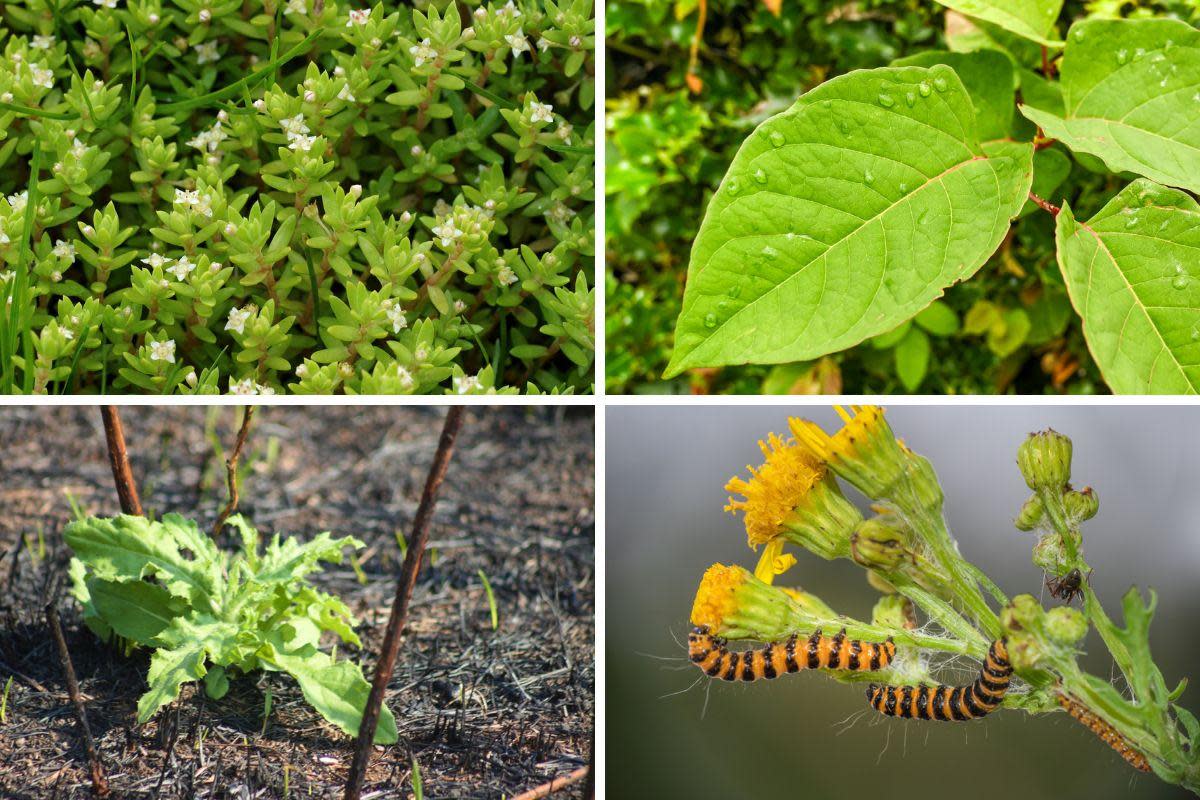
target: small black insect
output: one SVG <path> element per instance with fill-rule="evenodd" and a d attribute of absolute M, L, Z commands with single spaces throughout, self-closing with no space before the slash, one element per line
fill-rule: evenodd
<path fill-rule="evenodd" d="M 1065 604 L 1069 605 L 1075 597 L 1082 594 L 1082 586 L 1085 579 L 1080 570 L 1076 568 L 1061 577 L 1047 576 L 1045 584 L 1052 597 L 1063 600 Z M 1086 579 L 1090 583 L 1090 570 Z"/>

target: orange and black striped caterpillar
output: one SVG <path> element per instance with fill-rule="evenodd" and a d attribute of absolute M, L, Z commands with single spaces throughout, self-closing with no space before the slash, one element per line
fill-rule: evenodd
<path fill-rule="evenodd" d="M 1109 724 L 1065 694 L 1060 693 L 1056 696 L 1058 702 L 1072 717 L 1091 730 L 1103 741 L 1118 753 L 1134 768 L 1144 772 L 1150 771 L 1150 766 L 1145 756 L 1130 746 L 1123 736 Z"/>
<path fill-rule="evenodd" d="M 771 643 L 760 649 L 730 652 L 724 640 L 714 637 L 707 626 L 697 626 L 689 635 L 689 659 L 711 677 L 719 677 L 727 681 L 749 681 L 774 678 L 781 674 L 820 668 L 857 671 L 874 671 L 886 667 L 894 657 L 896 648 L 891 636 L 883 644 L 847 639 L 845 628 L 833 637 L 824 636 L 819 629 L 805 640 L 794 634 L 785 641 Z"/>
<path fill-rule="evenodd" d="M 873 708 L 883 715 L 927 720 L 964 721 L 982 717 L 995 710 L 1000 704 L 1007 691 L 1012 671 L 1004 641 L 998 640 L 992 643 L 978 678 L 970 685 L 954 687 L 946 686 L 889 686 L 869 685 L 866 696 Z"/>

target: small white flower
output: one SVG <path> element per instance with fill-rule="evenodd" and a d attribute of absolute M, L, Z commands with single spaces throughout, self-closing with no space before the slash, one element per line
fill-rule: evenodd
<path fill-rule="evenodd" d="M 517 8 L 512 0 L 508 0 L 505 6 L 499 9 L 499 13 L 511 15 L 512 17 L 516 18 L 521 16 L 521 12 Z"/>
<path fill-rule="evenodd" d="M 36 35 L 32 38 L 31 47 L 35 49 L 40 49 L 47 50 L 54 46 L 55 40 L 55 36 L 51 35 Z"/>
<path fill-rule="evenodd" d="M 234 223 L 227 223 L 224 228 L 224 234 L 227 236 L 232 236 L 236 234 L 238 229 Z"/>
<path fill-rule="evenodd" d="M 431 229 L 433 234 L 440 239 L 443 247 L 448 247 L 454 244 L 455 240 L 459 238 L 463 235 L 462 231 L 456 228 L 450 220 L 446 220 L 441 226 L 435 226 Z"/>
<path fill-rule="evenodd" d="M 185 190 L 176 188 L 173 203 L 175 205 L 180 205 L 190 207 L 195 204 L 198 198 L 198 192 Z"/>
<path fill-rule="evenodd" d="M 573 132 L 573 126 L 565 121 L 562 121 L 555 132 L 556 136 L 565 143 L 570 144 L 570 138 Z"/>
<path fill-rule="evenodd" d="M 541 122 L 549 123 L 553 121 L 553 109 L 552 105 L 534 101 L 530 103 L 531 118 L 531 122 L 535 124 Z"/>
<path fill-rule="evenodd" d="M 461 34 L 463 41 L 470 41 L 475 39 L 477 34 L 473 27 L 468 27 L 463 30 Z"/>
<path fill-rule="evenodd" d="M 203 64 L 217 62 L 220 57 L 218 50 L 218 43 L 215 39 L 211 41 L 201 43 L 195 46 L 194 50 L 196 57 L 197 64 Z"/>
<path fill-rule="evenodd" d="M 142 259 L 141 262 L 155 269 L 171 263 L 171 260 L 164 258 L 161 254 L 154 252 L 148 258 Z"/>
<path fill-rule="evenodd" d="M 147 17 L 148 22 L 152 25 L 157 25 L 160 20 L 159 14 L 151 12 Z"/>
<path fill-rule="evenodd" d="M 69 341 L 73 340 L 75 336 L 74 332 L 68 329 L 64 328 L 60 328 L 61 335 L 63 336 L 64 340 Z"/>
<path fill-rule="evenodd" d="M 293 117 L 282 119 L 279 124 L 290 140 L 294 136 L 309 134 L 310 130 L 307 125 L 303 114 L 298 114 Z"/>
<path fill-rule="evenodd" d="M 461 299 L 456 299 L 453 305 L 454 311 L 459 314 L 461 314 L 466 311 L 467 305 L 465 301 Z"/>
<path fill-rule="evenodd" d="M 150 345 L 150 361 L 164 361 L 168 363 L 174 363 L 176 344 L 172 339 L 159 342 L 152 342 Z"/>
<path fill-rule="evenodd" d="M 574 48 L 579 48 L 582 44 L 582 38 L 578 35 L 572 35 L 569 40 L 570 46 Z"/>
<path fill-rule="evenodd" d="M 261 98 L 253 101 L 253 106 L 256 110 L 261 112 L 265 110 L 266 106 L 265 101 Z"/>
<path fill-rule="evenodd" d="M 52 281 L 57 282 L 61 281 L 62 277 L 61 271 L 56 271 L 51 272 L 51 277 Z"/>
<path fill-rule="evenodd" d="M 514 271 L 509 266 L 503 266 L 497 273 L 497 279 L 502 285 L 509 286 L 516 282 L 518 279 Z"/>
<path fill-rule="evenodd" d="M 297 135 L 292 137 L 288 148 L 297 151 L 302 151 L 306 152 L 310 151 L 316 141 L 316 137 L 304 135 Z"/>
<path fill-rule="evenodd" d="M 348 83 L 342 86 L 337 96 L 338 99 L 351 103 L 356 102 L 355 96 L 351 93 L 349 85 Z"/>
<path fill-rule="evenodd" d="M 87 237 L 92 237 L 95 232 L 94 228 L 89 224 L 85 224 L 80 227 L 81 232 Z"/>
<path fill-rule="evenodd" d="M 349 12 L 349 18 L 346 27 L 351 27 L 356 25 L 361 26 L 366 25 L 370 18 L 370 9 L 364 9 L 358 10 L 352 9 Z"/>
<path fill-rule="evenodd" d="M 12 210 L 18 213 L 24 210 L 27 204 L 28 195 L 28 191 L 27 190 L 14 194 L 7 197 L 8 202 Z"/>
<path fill-rule="evenodd" d="M 421 157 L 425 152 L 421 145 L 417 144 L 418 145 L 413 145 L 410 149 L 410 153 L 415 157 Z"/>
<path fill-rule="evenodd" d="M 53 74 L 52 70 L 42 68 L 35 64 L 30 64 L 30 71 L 34 85 L 49 89 L 53 87 Z"/>
<path fill-rule="evenodd" d="M 528 41 L 525 37 L 522 29 L 518 29 L 517 34 L 509 34 L 504 37 L 506 41 L 511 49 L 514 58 L 519 58 L 522 52 L 530 52 L 531 48 Z"/>
<path fill-rule="evenodd" d="M 288 0 L 287 4 L 283 13 L 285 16 L 293 14 L 298 14 L 302 16 L 307 16 L 308 12 L 307 4 L 307 0 Z"/>
<path fill-rule="evenodd" d="M 197 384 L 198 378 L 197 374 L 193 368 L 185 377 L 185 381 L 188 385 L 193 387 Z"/>
<path fill-rule="evenodd" d="M 296 367 L 295 372 L 298 377 L 303 378 L 307 376 L 309 371 L 306 363 L 302 363 Z"/>
<path fill-rule="evenodd" d="M 345 71 L 344 66 L 338 65 L 334 67 L 334 75 L 338 77 L 345 77 Z"/>
<path fill-rule="evenodd" d="M 414 357 L 417 362 L 425 362 L 428 357 L 428 351 L 425 345 L 421 344 L 414 350 Z"/>
<path fill-rule="evenodd" d="M 349 363 L 345 362 L 341 362 L 338 369 L 339 373 L 342 377 L 347 379 L 353 376 L 354 372 L 353 366 Z"/>
<path fill-rule="evenodd" d="M 0 271 L 0 282 L 6 283 L 12 280 L 15 276 L 15 272 L 12 270 L 7 270 L 3 271 Z"/>
<path fill-rule="evenodd" d="M 544 36 L 540 36 L 537 42 L 537 47 L 543 52 L 547 51 L 551 47 L 553 43 L 548 39 Z"/>
<path fill-rule="evenodd" d="M 219 122 L 223 123 L 227 123 L 229 118 L 228 113 L 223 109 L 218 111 L 217 118 Z"/>
<path fill-rule="evenodd" d="M 198 13 L 199 22 L 206 23 L 210 21 L 212 16 L 210 9 L 201 9 Z M 199 46 L 196 48 L 199 49 Z"/>
<path fill-rule="evenodd" d="M 188 141 L 188 145 L 201 150 L 206 150 L 210 152 L 216 152 L 221 142 L 229 137 L 223 130 L 221 121 L 218 119 L 210 129 L 204 130 Z"/>
<path fill-rule="evenodd" d="M 74 243 L 69 243 L 60 239 L 55 241 L 55 245 L 52 250 L 53 255 L 62 258 L 67 258 L 72 264 L 76 255 Z"/>
<path fill-rule="evenodd" d="M 412 221 L 413 216 L 410 211 L 405 210 L 401 213 L 400 218 L 401 222 L 406 224 Z"/>
<path fill-rule="evenodd" d="M 159 287 L 165 290 L 170 288 L 170 281 L 164 278 L 159 281 Z"/>
<path fill-rule="evenodd" d="M 481 6 L 476 8 L 473 14 L 477 19 L 482 19 L 486 17 L 488 12 L 483 6 Z"/>
<path fill-rule="evenodd" d="M 248 306 L 243 309 L 234 308 L 230 310 L 227 322 L 223 329 L 233 331 L 239 334 L 244 333 L 244 328 L 245 324 L 254 311 L 252 307 Z"/>
<path fill-rule="evenodd" d="M 410 53 L 414 58 L 414 65 L 419 68 L 427 61 L 434 61 L 438 56 L 438 51 L 431 46 L 431 40 L 426 36 L 420 43 L 409 48 Z"/>
<path fill-rule="evenodd" d="M 481 384 L 478 377 L 464 375 L 453 377 L 453 385 L 457 394 L 464 395 L 480 388 Z"/>
<path fill-rule="evenodd" d="M 397 365 L 396 370 L 398 380 L 404 388 L 410 388 L 413 386 L 414 382 L 412 375 L 406 368 L 400 365 Z"/>
<path fill-rule="evenodd" d="M 93 82 L 93 90 L 97 92 L 102 91 L 105 87 L 105 83 L 101 80 L 97 80 Z"/>
<path fill-rule="evenodd" d="M 92 0 L 93 4 L 99 7 L 103 7 L 111 9 L 115 9 L 117 6 L 117 0 Z"/>
<path fill-rule="evenodd" d="M 193 211 L 211 219 L 213 213 L 211 205 L 212 199 L 209 194 L 204 194 L 198 196 L 193 206 Z"/>
<path fill-rule="evenodd" d="M 7 103 L 11 103 L 14 98 L 13 92 L 5 92 L 0 95 L 0 101 Z"/>
<path fill-rule="evenodd" d="M 184 281 L 196 267 L 185 255 L 178 260 L 175 264 L 166 270 L 172 273 L 180 281 Z"/>
<path fill-rule="evenodd" d="M 249 378 L 244 379 L 235 383 L 231 377 L 229 389 L 230 394 L 239 395 L 252 395 L 256 393 L 257 385 L 253 379 Z"/>
<path fill-rule="evenodd" d="M 317 96 L 315 92 L 311 90 L 309 90 L 304 93 L 304 100 L 309 103 L 315 103 L 317 100 Z"/>
<path fill-rule="evenodd" d="M 392 325 L 394 333 L 398 333 L 403 329 L 408 327 L 408 322 L 403 309 L 398 305 L 394 305 L 388 309 L 387 314 L 388 318 Z"/>
<path fill-rule="evenodd" d="M 88 146 L 83 143 L 77 138 L 75 138 L 72 145 L 70 152 L 77 160 L 82 158 L 87 154 Z"/>

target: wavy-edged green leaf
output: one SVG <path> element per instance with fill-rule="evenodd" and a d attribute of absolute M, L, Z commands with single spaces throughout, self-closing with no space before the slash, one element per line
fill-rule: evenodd
<path fill-rule="evenodd" d="M 305 653 L 290 653 L 274 650 L 268 658 L 277 668 L 290 674 L 297 680 L 306 699 L 323 717 L 351 736 L 357 736 L 370 689 L 358 666 L 347 661 L 333 661 L 326 654 L 307 648 Z M 394 715 L 384 702 L 376 728 L 375 744 L 391 744 L 397 742 L 398 736 Z"/>
<path fill-rule="evenodd" d="M 88 578 L 86 584 L 93 609 L 116 633 L 141 645 L 150 644 L 172 623 L 173 619 L 185 610 L 183 602 L 161 587 L 141 580 L 118 582 L 95 578 Z"/>
<path fill-rule="evenodd" d="M 1200 31 L 1181 21 L 1168 19 L 1093 20 L 1076 23 L 1071 29 L 1061 65 L 1065 113 L 1061 115 L 1022 105 L 1021 112 L 1070 149 L 1101 158 L 1111 171 L 1135 173 L 1169 185 L 1200 192 Z"/>
<path fill-rule="evenodd" d="M 1196 393 L 1200 383 L 1200 269 L 1195 255 L 1200 251 L 1200 205 L 1188 194 L 1141 179 L 1127 186 L 1086 223 L 1076 220 L 1070 208 L 1064 204 L 1057 221 L 1058 259 L 1075 309 L 1081 317 L 1087 345 L 1111 389 L 1118 393 Z"/>
<path fill-rule="evenodd" d="M 992 23 L 1020 36 L 1048 46 L 1062 45 L 1054 35 L 1054 26 L 1062 7 L 1062 0 L 936 0 L 939 4 L 973 18 Z"/>
<path fill-rule="evenodd" d="M 237 626 L 202 616 L 197 623 L 178 616 L 161 636 L 168 644 L 153 653 L 148 674 L 149 689 L 138 701 L 138 722 L 143 723 L 149 720 L 160 708 L 176 699 L 183 683 L 203 678 L 207 671 L 205 663 L 210 654 L 221 654 L 236 647 Z"/>
<path fill-rule="evenodd" d="M 975 112 L 976 132 L 981 141 L 1006 138 L 1011 136 L 1015 106 L 1016 74 L 1014 62 L 1005 52 L 989 49 L 966 53 L 943 51 L 928 51 L 895 61 L 892 66 L 916 66 L 929 67 L 939 64 L 950 66 L 959 77 L 972 101 Z"/>
<path fill-rule="evenodd" d="M 293 537 L 282 539 L 277 534 L 265 549 L 253 574 L 254 581 L 260 584 L 291 583 L 318 569 L 320 561 L 341 563 L 343 559 L 343 549 L 347 547 L 361 548 L 365 545 L 359 540 L 349 536 L 336 539 L 332 538 L 330 532 L 323 532 L 307 542 L 302 542 Z"/>
<path fill-rule="evenodd" d="M 829 81 L 800 98 L 791 109 L 764 122 L 743 144 L 709 206 L 693 249 L 668 377 L 690 367 L 810 360 L 892 329 L 927 306 L 950 285 L 973 274 L 997 248 L 1027 196 L 1031 178 L 1032 146 L 1013 142 L 979 143 L 970 96 L 951 67 L 894 67 L 853 72 Z"/>
<path fill-rule="evenodd" d="M 221 556 L 213 544 L 196 529 L 195 523 L 173 514 L 167 514 L 160 523 L 140 516 L 123 515 L 109 519 L 92 517 L 71 523 L 64 531 L 64 538 L 79 559 L 84 562 L 95 576 L 105 580 L 130 581 L 152 574 L 173 594 L 210 609 L 221 586 Z"/>

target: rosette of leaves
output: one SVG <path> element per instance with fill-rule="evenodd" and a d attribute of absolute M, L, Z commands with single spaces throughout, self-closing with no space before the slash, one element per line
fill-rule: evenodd
<path fill-rule="evenodd" d="M 1009 243 L 1015 221 L 1040 207 L 1054 217 L 1058 278 L 1082 324 L 1086 346 L 1111 390 L 1123 393 L 1195 393 L 1200 386 L 1200 271 L 1196 267 L 1200 142 L 1194 122 L 1200 90 L 1200 30 L 1178 19 L 1082 19 L 1059 37 L 1060 0 L 1002 3 L 985 0 L 943 0 L 943 4 L 973 19 L 970 34 L 949 40 L 956 52 L 930 51 L 885 67 L 842 74 L 807 92 L 790 108 L 764 121 L 746 138 L 709 205 L 693 248 L 668 377 L 690 368 L 752 363 L 773 364 L 813 361 L 870 340 L 897 347 L 897 369 L 906 388 L 919 388 L 929 361 L 928 336 L 919 327 L 949 287 L 969 279 Z M 1009 354 L 1048 322 L 1061 329 L 1056 309 L 991 309 L 983 305 L 965 334 L 985 334 L 994 353 Z M 1063 195 L 1058 188 L 1073 170 L 1108 175 L 1109 196 Z"/>
<path fill-rule="evenodd" d="M 138 722 L 146 722 L 163 706 L 178 698 L 183 683 L 204 679 L 207 695 L 218 700 L 227 692 L 230 676 L 263 670 L 284 672 L 296 679 L 306 700 L 323 716 L 349 736 L 357 735 L 370 687 L 357 665 L 320 649 L 323 634 L 332 634 L 345 643 L 359 646 L 354 617 L 339 598 L 313 588 L 306 578 L 324 562 L 341 563 L 344 547 L 360 548 L 364 544 L 353 537 L 333 538 L 325 531 L 306 543 L 276 535 L 263 548 L 258 532 L 238 514 L 227 521 L 240 535 L 242 548 L 233 554 L 221 551 L 192 521 L 170 513 L 158 521 L 139 516 L 79 519 L 66 528 L 64 537 L 74 554 L 70 566 L 72 593 L 82 606 L 85 624 L 103 638 L 120 637 L 131 644 L 153 649 L 148 676 L 149 689 L 138 702 Z M 393 743 L 398 739 L 394 716 L 385 705 L 376 732 L 376 742 Z"/>
<path fill-rule="evenodd" d="M 363 5 L 307 0 L 238 3 L 21 0 L 3 5 L 4 55 L 0 62 L 0 390 L 7 392 L 297 393 L 563 393 L 591 391 L 595 310 L 561 294 L 594 286 L 594 20 L 591 0 L 449 1 Z"/>

